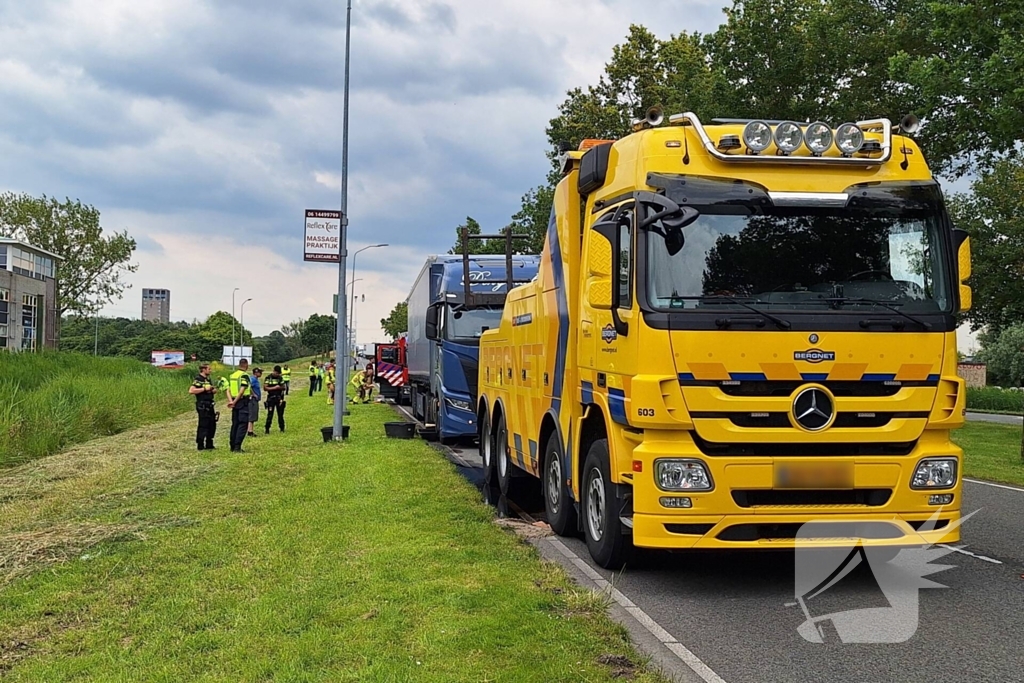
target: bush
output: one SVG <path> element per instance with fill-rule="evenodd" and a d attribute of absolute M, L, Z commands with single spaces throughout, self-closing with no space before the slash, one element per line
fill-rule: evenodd
<path fill-rule="evenodd" d="M 969 410 L 978 410 L 1019 414 L 1024 413 L 1024 392 L 1017 390 L 1009 390 L 996 387 L 986 387 L 982 388 L 968 388 L 967 399 L 967 406 Z"/>
<path fill-rule="evenodd" d="M 176 371 L 158 370 L 136 360 L 117 358 L 103 358 L 71 353 L 44 353 L 38 354 L 0 353 L 0 467 L 6 467 L 58 452 L 71 445 L 97 437 L 114 434 L 186 411 L 192 407 L 194 400 L 187 392 L 189 381 L 197 370 L 192 367 Z"/>

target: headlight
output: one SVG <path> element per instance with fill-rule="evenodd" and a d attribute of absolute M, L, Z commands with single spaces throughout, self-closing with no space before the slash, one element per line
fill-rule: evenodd
<path fill-rule="evenodd" d="M 773 138 L 778 149 L 787 154 L 791 154 L 800 148 L 804 142 L 804 138 L 802 130 L 799 124 L 791 121 L 787 121 L 777 125 Z"/>
<path fill-rule="evenodd" d="M 957 480 L 957 460 L 953 458 L 928 458 L 919 462 L 911 483 L 911 489 L 944 489 L 953 487 Z"/>
<path fill-rule="evenodd" d="M 831 148 L 833 141 L 833 134 L 829 125 L 823 122 L 814 122 L 807 126 L 804 136 L 805 142 L 807 146 L 813 154 L 820 155 L 827 151 Z"/>
<path fill-rule="evenodd" d="M 844 155 L 851 155 L 859 151 L 863 145 L 865 137 L 862 130 L 856 124 L 850 123 L 844 123 L 837 130 L 835 136 L 837 146 Z"/>
<path fill-rule="evenodd" d="M 655 473 L 656 483 L 660 489 L 667 491 L 702 490 L 711 490 L 713 485 L 710 475 L 704 463 L 696 460 L 670 459 L 663 459 L 655 461 Z"/>
<path fill-rule="evenodd" d="M 471 411 L 471 406 L 469 402 L 463 400 L 450 398 L 446 397 L 446 402 L 451 406 L 455 408 L 467 411 Z"/>
<path fill-rule="evenodd" d="M 771 145 L 772 139 L 772 132 L 770 127 L 765 121 L 755 120 L 747 124 L 743 132 L 743 141 L 747 148 L 754 153 L 758 153 L 765 150 Z"/>

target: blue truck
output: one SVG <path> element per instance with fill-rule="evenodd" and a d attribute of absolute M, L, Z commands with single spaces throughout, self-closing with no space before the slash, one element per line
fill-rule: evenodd
<path fill-rule="evenodd" d="M 477 434 L 475 407 L 476 403 L 480 337 L 485 330 L 499 326 L 505 299 L 510 288 L 533 280 L 537 275 L 540 257 L 532 255 L 446 255 L 428 257 L 408 297 L 408 322 L 407 357 L 412 413 L 423 425 L 422 435 L 449 443 L 475 438 Z"/>

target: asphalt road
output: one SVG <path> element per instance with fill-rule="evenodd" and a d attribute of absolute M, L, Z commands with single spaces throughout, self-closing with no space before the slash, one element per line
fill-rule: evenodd
<path fill-rule="evenodd" d="M 739 553 L 735 552 L 672 553 L 644 551 L 623 571 L 613 574 L 594 566 L 582 540 L 569 538 L 560 540 L 727 683 L 822 683 L 860 681 L 876 683 L 984 682 L 1024 681 L 1024 491 L 965 482 L 965 511 L 980 511 L 963 525 L 964 548 L 979 557 L 953 552 L 933 562 L 950 568 L 927 578 L 948 587 L 919 590 L 919 618 L 915 635 L 900 644 L 844 644 L 833 626 L 826 625 L 824 644 L 808 643 L 796 630 L 806 617 L 795 603 L 794 552 Z M 889 603 L 865 562 L 820 597 L 807 602 L 813 616 L 869 607 L 888 607 Z M 479 482 L 479 457 L 475 449 L 461 448 L 454 453 L 466 475 Z M 699 680 L 679 662 L 678 680 Z M 537 500 L 524 502 L 523 507 L 536 514 Z"/>
<path fill-rule="evenodd" d="M 968 412 L 966 416 L 968 420 L 973 421 L 990 422 L 1002 424 L 1017 425 L 1021 425 L 1024 420 L 1021 416 L 1013 415 L 993 414 Z"/>

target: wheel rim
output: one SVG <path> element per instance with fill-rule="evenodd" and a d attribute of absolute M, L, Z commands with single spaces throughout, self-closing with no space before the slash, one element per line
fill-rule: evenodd
<path fill-rule="evenodd" d="M 588 488 L 587 503 L 587 508 L 588 526 L 592 539 L 599 542 L 603 536 L 603 520 L 605 509 L 605 494 L 602 476 L 599 470 L 595 469 Z"/>
<path fill-rule="evenodd" d="M 561 489 L 560 484 L 560 462 L 557 453 L 552 453 L 548 455 L 549 463 L 547 470 L 547 482 L 546 489 L 549 505 L 553 513 L 557 514 L 559 510 Z"/>
<path fill-rule="evenodd" d="M 500 441 L 497 445 L 499 449 L 498 467 L 500 475 L 504 478 L 507 474 L 508 470 L 508 461 L 509 457 L 508 453 L 507 436 L 507 432 L 503 429 L 499 431 L 499 437 Z"/>
<path fill-rule="evenodd" d="M 491 469 L 492 455 L 491 449 L 492 449 L 491 437 L 489 429 L 489 426 L 485 425 L 481 446 L 483 451 L 483 462 L 485 470 Z"/>

